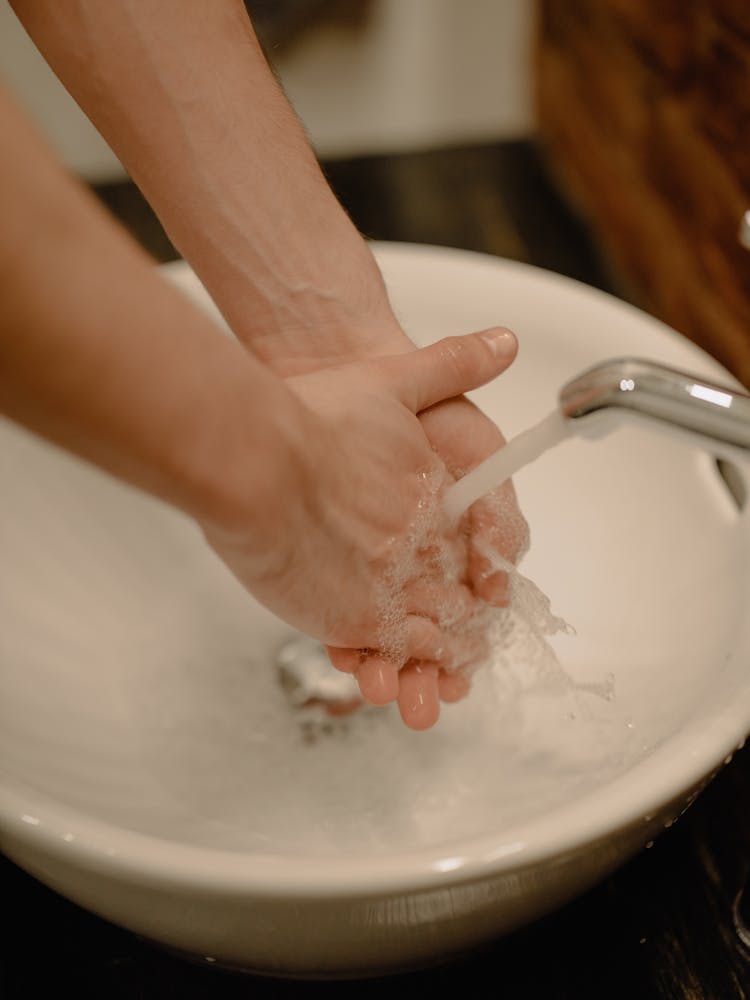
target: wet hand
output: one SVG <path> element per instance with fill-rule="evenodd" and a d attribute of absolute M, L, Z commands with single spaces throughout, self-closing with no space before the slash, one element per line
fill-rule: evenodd
<path fill-rule="evenodd" d="M 287 380 L 300 402 L 304 428 L 299 495 L 285 497 L 287 538 L 268 539 L 268 561 L 259 560 L 256 538 L 211 534 L 209 540 L 242 581 L 273 612 L 328 646 L 335 666 L 355 672 L 364 698 L 377 703 L 397 700 L 406 725 L 420 730 L 436 722 L 440 700 L 455 700 L 466 692 L 467 680 L 455 671 L 479 654 L 484 642 L 479 622 L 483 604 L 468 584 L 471 556 L 465 533 L 443 515 L 439 496 L 453 478 L 441 457 L 435 452 L 418 415 L 480 385 L 504 371 L 515 355 L 514 337 L 496 330 L 443 341 L 407 354 L 330 368 Z"/>

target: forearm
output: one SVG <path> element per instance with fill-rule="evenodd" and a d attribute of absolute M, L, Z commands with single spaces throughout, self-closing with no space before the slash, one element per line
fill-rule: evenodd
<path fill-rule="evenodd" d="M 182 508 L 205 524 L 231 528 L 233 521 L 256 519 L 261 536 L 274 528 L 268 521 L 278 509 L 278 492 L 299 487 L 293 480 L 297 402 L 287 388 L 158 275 L 150 260 L 117 228 L 93 199 L 58 167 L 10 102 L 0 93 L 0 128 L 5 140 L 0 165 L 3 222 L 0 241 L 0 412 L 137 486 Z"/>
<path fill-rule="evenodd" d="M 347 352 L 347 329 L 356 355 L 378 351 L 378 338 L 387 337 L 389 351 L 401 334 L 391 314 L 381 277 L 369 249 L 342 209 L 323 176 L 303 130 L 266 63 L 241 0 L 161 0 L 119 0 L 105 4 L 95 0 L 14 0 L 13 6 L 51 65 L 111 144 L 160 217 L 176 246 L 194 267 L 237 334 L 265 361 L 288 357 L 287 371 L 305 367 L 307 352 L 319 361 L 343 359 Z"/>

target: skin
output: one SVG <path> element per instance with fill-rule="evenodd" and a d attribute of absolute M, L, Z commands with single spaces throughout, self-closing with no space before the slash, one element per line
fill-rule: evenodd
<path fill-rule="evenodd" d="M 96 0 L 15 0 L 13 7 L 45 57 L 112 146 L 159 215 L 172 240 L 203 281 L 248 355 L 288 382 L 294 394 L 310 407 L 324 407 L 325 393 L 338 400 L 342 384 L 382 378 L 380 365 L 393 357 L 418 353 L 393 313 L 375 259 L 328 187 L 302 128 L 268 66 L 240 0 L 161 0 L 118 0 L 103 5 Z M 437 642 L 425 620 L 438 632 L 434 595 L 409 622 L 411 656 L 402 663 L 377 651 L 377 643 L 355 642 L 347 631 L 326 640 L 333 665 L 356 674 L 364 697 L 379 704 L 397 699 L 406 724 L 422 729 L 436 721 L 440 699 L 454 701 L 468 690 L 467 678 L 458 678 L 449 640 Z M 457 381 L 449 392 L 411 410 L 449 482 L 505 443 L 499 429 L 461 395 L 470 387 Z M 501 606 L 506 600 L 506 577 L 492 572 L 476 541 L 481 540 L 514 562 L 526 544 L 526 526 L 508 484 L 503 488 L 511 515 L 499 520 L 490 502 L 475 504 L 462 527 L 464 577 L 455 583 L 465 604 L 480 600 Z M 216 547 L 235 553 L 241 544 L 222 529 L 206 533 Z M 465 361 L 458 343 L 442 349 L 444 363 L 460 370 Z M 504 343 L 503 365 L 510 364 L 517 346 L 510 334 Z M 362 425 L 361 439 L 374 432 Z"/>

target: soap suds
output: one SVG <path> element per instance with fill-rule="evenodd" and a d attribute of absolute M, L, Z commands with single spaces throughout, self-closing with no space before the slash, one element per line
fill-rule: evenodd
<path fill-rule="evenodd" d="M 485 648 L 485 654 L 467 669 L 468 675 L 489 667 L 500 686 L 505 685 L 509 691 L 541 685 L 563 691 L 572 685 L 548 639 L 557 634 L 574 634 L 574 629 L 552 611 L 550 599 L 529 579 L 520 572 L 517 565 L 529 549 L 529 526 L 519 509 L 509 483 L 496 489 L 483 498 L 479 531 L 470 514 L 464 515 L 464 537 L 455 549 L 444 543 L 446 521 L 442 472 L 436 470 L 420 475 L 421 495 L 416 516 L 406 540 L 393 544 L 390 562 L 380 582 L 378 606 L 379 650 L 401 664 L 406 654 L 407 589 L 417 581 L 436 594 L 456 595 L 464 584 L 469 547 L 486 560 L 486 575 L 505 574 L 508 582 L 508 606 L 499 608 L 477 600 L 467 616 L 465 604 L 446 598 L 437 605 L 436 623 L 458 647 Z M 498 550 L 499 545 L 516 556 L 515 564 Z"/>

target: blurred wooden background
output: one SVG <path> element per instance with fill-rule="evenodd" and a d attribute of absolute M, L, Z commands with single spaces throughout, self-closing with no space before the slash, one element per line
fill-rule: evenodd
<path fill-rule="evenodd" d="M 535 48 L 535 84 L 540 138 L 547 162 L 578 209 L 589 222 L 629 298 L 697 342 L 750 387 L 750 252 L 738 243 L 739 220 L 750 207 L 750 2 L 743 0 L 538 0 Z"/>

